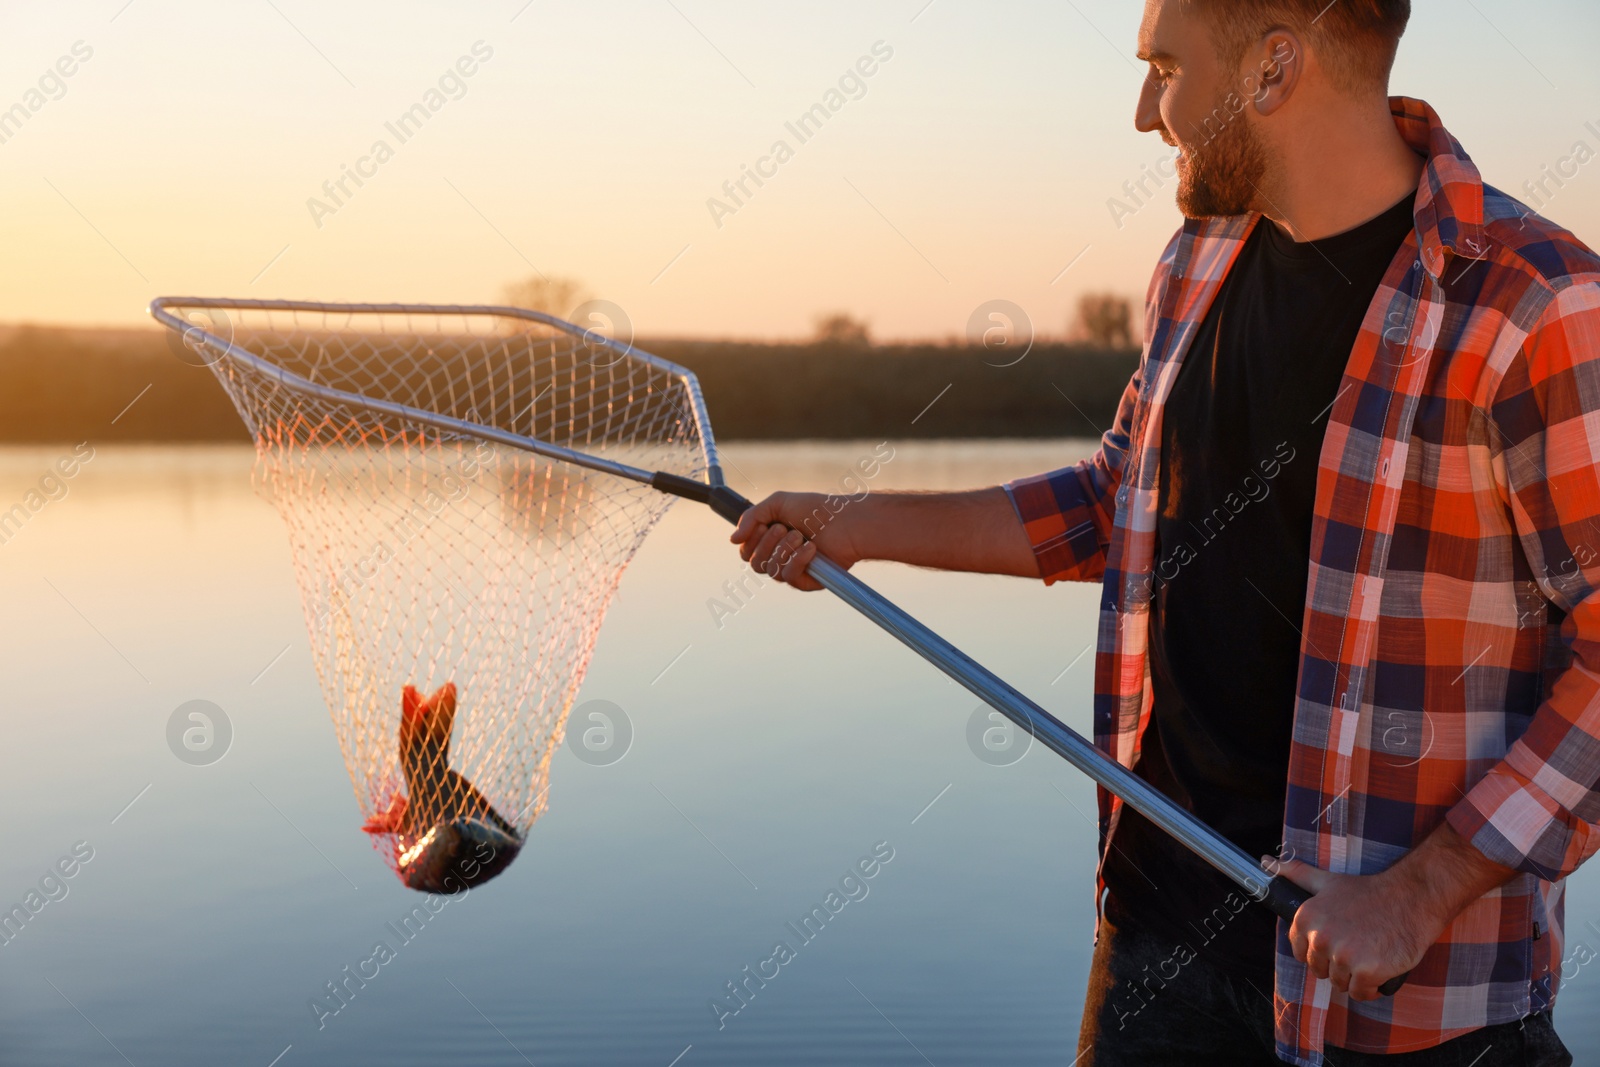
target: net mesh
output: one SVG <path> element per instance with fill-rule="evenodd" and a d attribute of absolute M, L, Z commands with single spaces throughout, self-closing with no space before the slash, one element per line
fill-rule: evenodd
<path fill-rule="evenodd" d="M 451 820 L 472 819 L 521 839 L 546 807 L 550 762 L 623 570 L 673 498 L 640 484 L 351 404 L 304 395 L 262 370 L 222 357 L 191 332 L 184 343 L 203 353 L 256 439 L 258 482 L 286 521 L 315 664 L 367 829 L 402 880 L 433 834 Z M 168 309 L 272 365 L 316 384 L 516 433 L 602 458 L 704 480 L 707 464 L 688 377 L 556 327 L 493 313 L 228 309 Z"/>

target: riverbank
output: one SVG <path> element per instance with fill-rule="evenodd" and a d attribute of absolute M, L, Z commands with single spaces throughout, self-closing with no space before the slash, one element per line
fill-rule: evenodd
<path fill-rule="evenodd" d="M 1065 344 L 1037 344 L 1020 361 L 977 347 L 933 345 L 882 345 L 865 348 L 820 344 L 770 344 L 667 339 L 637 341 L 639 347 L 691 368 L 699 377 L 719 440 L 1096 437 L 1106 429 L 1137 363 L 1137 352 L 1099 350 Z M 86 440 L 159 443 L 244 441 L 248 436 L 212 373 L 177 358 L 162 331 L 20 326 L 0 329 L 0 443 L 48 443 Z"/>

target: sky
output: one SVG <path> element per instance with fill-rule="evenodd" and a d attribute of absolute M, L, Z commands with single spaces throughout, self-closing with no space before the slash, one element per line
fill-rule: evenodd
<path fill-rule="evenodd" d="M 50 5 L 3 0 L 0 107 L 39 105 L 0 145 L 0 323 L 139 324 L 157 294 L 451 303 L 497 302 L 505 285 L 538 273 L 580 280 L 587 295 L 620 305 L 638 335 L 777 339 L 808 334 L 817 315 L 838 310 L 867 321 L 880 340 L 960 336 L 977 308 L 996 299 L 1020 305 L 1042 335 L 1063 332 L 1082 293 L 1108 290 L 1142 297 L 1155 258 L 1180 221 L 1169 191 L 1117 219 L 1109 202 L 1168 150 L 1131 124 L 1143 68 L 1131 58 L 1141 6 L 1133 0 L 914 0 L 739 4 L 716 0 L 487 0 L 450 4 L 348 0 L 70 0 Z M 1514 192 L 1572 154 L 1578 141 L 1600 153 L 1600 7 L 1591 0 L 1417 0 L 1393 90 L 1429 99 L 1493 184 Z M 1600 243 L 1600 160 L 1583 165 L 1545 210 L 1591 244 Z M 845 105 L 804 142 L 787 128 L 845 78 Z M 733 201 L 722 187 L 757 165 L 770 175 Z M 397 120 L 416 104 L 436 104 L 425 122 L 401 129 Z M 779 139 L 793 150 L 779 162 L 770 152 Z"/>

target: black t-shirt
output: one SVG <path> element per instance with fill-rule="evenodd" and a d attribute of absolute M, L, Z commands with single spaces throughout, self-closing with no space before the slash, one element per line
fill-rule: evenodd
<path fill-rule="evenodd" d="M 1149 659 L 1153 690 L 1152 721 L 1144 736 L 1137 773 L 1253 856 L 1276 854 L 1281 837 L 1318 464 L 1329 412 L 1375 291 L 1414 224 L 1411 198 L 1345 234 L 1301 244 L 1264 219 L 1247 242 L 1192 343 L 1165 407 Z M 1104 866 L 1112 918 L 1133 921 L 1186 944 L 1221 967 L 1271 982 L 1276 919 L 1264 908 L 1243 905 L 1246 898 L 1229 880 L 1125 806 Z"/>

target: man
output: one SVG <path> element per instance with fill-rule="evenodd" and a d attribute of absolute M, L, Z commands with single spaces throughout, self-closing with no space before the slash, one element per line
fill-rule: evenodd
<path fill-rule="evenodd" d="M 1101 795 L 1103 909 L 1077 1064 L 1171 1064 L 1570 1064 L 1550 1021 L 1563 961 L 1563 881 L 1600 843 L 1600 260 L 1573 237 L 1490 187 L 1427 104 L 1387 96 L 1388 75 L 1409 15 L 1409 0 L 1147 0 L 1139 56 L 1150 65 L 1136 124 L 1179 149 L 1179 205 L 1189 219 L 1162 257 L 1149 293 L 1143 360 L 1097 455 L 1073 468 L 967 494 L 877 494 L 843 512 L 807 544 L 798 531 L 820 511 L 814 495 L 778 493 L 748 511 L 732 536 L 749 562 L 804 590 L 818 588 L 804 570 L 819 549 L 846 566 L 864 558 L 1056 580 L 1100 580 L 1104 586 L 1095 697 L 1096 742 L 1187 808 L 1315 894 L 1290 927 L 1272 919 L 1116 799 Z M 1383 981 L 1410 972 L 1396 996 L 1379 996 Z"/>

